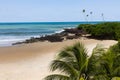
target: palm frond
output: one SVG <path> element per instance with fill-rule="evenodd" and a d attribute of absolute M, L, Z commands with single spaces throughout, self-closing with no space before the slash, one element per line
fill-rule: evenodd
<path fill-rule="evenodd" d="M 44 78 L 44 80 L 70 80 L 69 76 L 57 74 L 52 74 L 54 75 L 50 75 Z"/>
<path fill-rule="evenodd" d="M 120 77 L 114 77 L 110 80 L 120 80 Z"/>
<path fill-rule="evenodd" d="M 51 71 L 60 70 L 60 71 L 70 75 L 74 75 L 74 76 L 78 75 L 78 71 L 71 65 L 66 62 L 58 60 L 54 60 L 50 66 L 50 69 Z"/>
<path fill-rule="evenodd" d="M 73 52 L 77 62 L 80 68 L 79 71 L 81 68 L 87 60 L 88 56 L 87 55 L 87 51 L 83 44 L 81 43 L 76 43 L 73 47 L 73 51 L 72 49 Z"/>
<path fill-rule="evenodd" d="M 110 79 L 107 75 L 103 74 L 105 75 L 100 75 L 94 76 L 93 80 L 110 80 Z"/>
<path fill-rule="evenodd" d="M 103 59 L 102 58 L 105 53 L 105 49 L 101 46 L 103 45 L 97 45 L 93 50 L 91 57 L 90 55 L 88 62 L 89 60 L 88 67 L 89 65 L 87 72 L 88 70 L 88 74 L 92 75 L 96 75 L 105 73 L 104 69 L 104 65 L 102 65 L 103 61 Z"/>
<path fill-rule="evenodd" d="M 72 49 L 71 49 L 68 47 L 66 48 L 59 53 L 57 57 L 57 61 L 58 60 L 70 61 L 68 60 L 72 61 L 70 60 L 74 61 L 75 59 L 73 52 L 72 54 Z"/>
<path fill-rule="evenodd" d="M 101 56 L 105 53 L 105 48 L 104 50 L 103 46 L 98 44 L 93 50 L 91 57 L 92 56 L 96 56 L 94 57 Z"/>
<path fill-rule="evenodd" d="M 120 76 L 120 66 L 118 67 L 113 71 L 113 75 L 116 76 Z"/>
<path fill-rule="evenodd" d="M 82 43 L 77 43 L 72 46 L 65 48 L 63 48 L 65 49 L 58 54 L 58 58 L 56 59 L 61 60 L 62 60 L 66 62 L 69 62 L 79 64 L 77 65 L 76 66 L 77 70 L 79 68 L 79 70 L 83 68 L 80 68 L 81 67 L 83 67 L 83 64 L 85 66 L 88 56 L 87 55 L 87 50 Z"/>

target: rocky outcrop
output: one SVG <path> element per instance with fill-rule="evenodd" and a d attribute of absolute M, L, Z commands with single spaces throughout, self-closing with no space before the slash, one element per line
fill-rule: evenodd
<path fill-rule="evenodd" d="M 79 32 L 79 34 L 83 32 L 82 31 L 76 28 L 72 28 L 70 29 L 65 29 L 64 28 L 65 32 L 74 34 L 78 34 Z"/>
<path fill-rule="evenodd" d="M 64 40 L 65 38 L 65 40 L 72 39 L 78 39 L 80 37 L 82 37 L 80 36 L 84 33 L 82 31 L 76 28 L 72 28 L 70 29 L 66 29 L 62 32 L 60 33 L 56 33 L 51 35 L 47 35 L 39 37 L 31 37 L 31 38 L 26 40 L 22 42 L 13 43 L 13 45 L 25 43 L 31 43 L 41 41 L 42 42 L 43 41 L 56 42 L 60 42 Z M 72 34 L 72 35 L 71 36 L 71 34 Z"/>

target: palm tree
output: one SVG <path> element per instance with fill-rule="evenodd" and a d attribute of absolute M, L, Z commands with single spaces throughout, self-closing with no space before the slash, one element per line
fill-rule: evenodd
<path fill-rule="evenodd" d="M 120 48 L 119 43 L 115 45 L 108 49 L 106 53 L 104 50 L 104 49 L 98 47 L 98 48 L 96 47 L 93 51 L 92 57 L 91 57 L 89 61 L 92 63 L 89 63 L 89 66 L 93 66 L 88 69 L 92 69 L 87 71 L 91 71 L 91 70 L 93 71 L 88 73 L 90 73 L 90 75 L 94 76 L 93 79 L 96 80 L 102 80 L 100 79 L 105 80 L 115 80 L 120 79 L 120 53 L 115 54 L 117 53 L 116 52 L 118 52 L 115 50 L 118 50 L 118 46 L 120 50 Z M 112 51 L 116 51 L 115 53 Z"/>
<path fill-rule="evenodd" d="M 88 20 L 89 15 L 87 13 L 86 18 L 87 22 L 90 22 Z M 88 24 L 89 24 L 90 23 L 88 23 Z"/>
<path fill-rule="evenodd" d="M 86 55 L 88 54 L 86 49 L 82 43 L 77 43 L 72 46 L 64 48 L 57 56 L 58 57 L 54 60 L 52 62 L 50 66 L 51 71 L 53 71 L 58 70 L 62 72 L 64 74 L 56 74 L 50 75 L 45 78 L 45 80 L 90 80 L 92 76 L 97 75 L 95 74 L 93 74 L 95 70 L 96 69 L 100 69 L 100 63 L 98 68 L 98 66 L 97 66 L 99 61 L 100 61 L 101 54 L 105 53 L 104 52 L 104 48 L 100 47 L 101 46 L 96 46 L 96 47 L 93 51 L 92 55 L 90 56 Z M 97 71 L 95 72 L 97 73 Z"/>
<path fill-rule="evenodd" d="M 50 66 L 50 70 L 53 71 L 58 70 L 62 72 L 62 74 L 56 74 L 50 75 L 45 78 L 45 80 L 85 80 L 87 79 L 87 75 L 86 71 L 87 73 L 88 60 L 87 51 L 83 44 L 81 43 L 77 43 L 72 46 L 65 48 L 58 54 L 56 59 L 52 61 L 51 65 Z"/>
<path fill-rule="evenodd" d="M 91 56 L 87 56 L 87 51 L 83 44 L 81 43 L 77 43 L 72 46 L 64 48 L 57 56 L 55 60 L 53 60 L 50 66 L 50 70 L 53 71 L 59 70 L 62 73 L 60 74 L 53 74 L 48 76 L 43 79 L 48 80 L 113 80 L 120 79 L 120 53 L 118 49 L 113 46 L 113 48 L 111 49 L 111 48 L 106 52 L 104 48 L 100 45 L 98 45 L 94 48 Z M 117 55 L 113 53 L 114 52 L 110 50 L 115 49 L 114 48 L 118 51 Z M 118 48 L 118 45 L 120 50 L 120 42 L 117 46 Z"/>
<path fill-rule="evenodd" d="M 92 21 L 92 16 L 93 12 L 91 10 L 90 15 L 91 15 L 91 19 Z"/>
<path fill-rule="evenodd" d="M 90 16 L 88 15 L 87 13 L 86 17 Z"/>
<path fill-rule="evenodd" d="M 108 74 L 107 75 L 110 79 L 110 80 L 116 77 L 120 77 L 120 52 L 117 50 L 120 50 L 120 44 L 119 46 L 120 42 L 117 43 L 117 44 L 109 48 L 109 49 L 106 54 L 103 55 L 103 61 L 102 65 L 104 65 L 104 68 L 106 73 L 104 74 Z"/>
<path fill-rule="evenodd" d="M 93 13 L 91 10 L 90 14 L 92 15 Z"/>
<path fill-rule="evenodd" d="M 85 9 L 83 9 L 83 13 L 85 13 Z"/>
<path fill-rule="evenodd" d="M 87 15 L 85 14 L 86 10 L 84 8 L 83 11 L 82 10 L 85 20 L 86 22 L 87 20 Z"/>
<path fill-rule="evenodd" d="M 104 15 L 103 13 L 101 14 L 103 22 L 105 22 Z"/>
<path fill-rule="evenodd" d="M 104 72 L 103 66 L 101 66 L 101 62 L 102 62 L 101 58 L 103 57 L 103 54 L 105 54 L 105 50 L 101 45 L 97 45 L 93 50 L 91 57 L 89 58 L 89 62 L 88 67 L 89 65 L 88 70 L 88 72 L 87 72 L 91 78 L 92 75 L 92 78 L 88 80 L 106 80 L 107 77 L 105 73 Z"/>

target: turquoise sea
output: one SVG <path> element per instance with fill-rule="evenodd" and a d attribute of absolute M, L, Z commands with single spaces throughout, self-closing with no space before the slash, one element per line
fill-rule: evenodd
<path fill-rule="evenodd" d="M 58 33 L 62 31 L 63 31 L 64 28 L 72 28 L 76 27 L 80 24 L 85 24 L 89 22 L 25 22 L 27 23 L 23 22 L 24 23 L 20 22 L 22 23 L 18 22 L 20 23 L 0 23 L 0 46 L 9 46 L 13 43 L 20 41 L 22 41 L 26 39 L 29 39 L 31 37 L 38 37 L 42 35 L 52 34 L 54 33 Z M 90 22 L 88 23 L 95 24 L 99 22 L 97 22 Z"/>

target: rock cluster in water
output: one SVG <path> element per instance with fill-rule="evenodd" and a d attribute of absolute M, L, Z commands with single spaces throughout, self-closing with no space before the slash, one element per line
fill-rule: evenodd
<path fill-rule="evenodd" d="M 64 29 L 64 31 L 60 33 L 56 33 L 51 35 L 47 35 L 39 37 L 31 37 L 31 38 L 26 40 L 22 42 L 13 43 L 13 45 L 21 44 L 26 43 L 31 43 L 41 41 L 42 42 L 43 41 L 56 42 L 60 42 L 64 40 L 72 39 L 76 39 L 80 38 L 82 34 L 85 34 L 85 32 L 80 30 L 76 28 L 72 28 L 70 29 Z"/>

